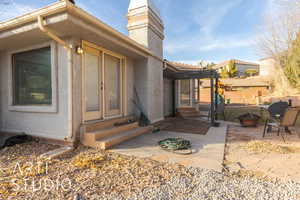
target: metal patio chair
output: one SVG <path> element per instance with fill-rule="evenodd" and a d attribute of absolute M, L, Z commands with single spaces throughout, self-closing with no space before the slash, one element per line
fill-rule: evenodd
<path fill-rule="evenodd" d="M 288 102 L 278 101 L 280 102 L 276 102 L 270 105 L 267 110 L 268 110 L 269 113 L 271 118 L 276 119 L 277 119 L 283 116 L 286 110 L 289 106 Z"/>
<path fill-rule="evenodd" d="M 280 101 L 272 104 L 266 109 L 268 111 L 269 117 L 268 116 L 266 120 L 265 123 L 266 124 L 270 122 L 272 122 L 279 121 L 281 119 L 284 114 L 286 110 L 289 106 L 287 102 Z M 271 132 L 272 130 L 272 126 L 267 126 L 267 132 Z M 285 128 L 286 132 L 290 132 L 289 131 L 287 127 Z"/>
<path fill-rule="evenodd" d="M 280 119 L 273 119 L 273 122 L 267 120 L 264 127 L 263 136 L 264 138 L 267 131 L 267 127 L 269 126 L 277 128 L 277 135 L 279 136 L 281 132 L 281 135 L 285 143 L 285 139 L 283 134 L 283 130 L 289 127 L 294 127 L 298 116 L 299 114 L 300 108 L 298 107 L 290 107 L 288 108 L 287 108 L 283 115 Z M 299 137 L 300 139 L 300 136 L 298 132 L 296 131 Z"/>

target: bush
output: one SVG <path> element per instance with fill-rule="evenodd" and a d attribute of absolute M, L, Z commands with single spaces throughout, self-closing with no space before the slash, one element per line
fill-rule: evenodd
<path fill-rule="evenodd" d="M 286 59 L 281 59 L 284 67 L 284 72 L 289 81 L 291 85 L 299 90 L 300 88 L 300 35 L 299 33 L 296 39 L 293 43 L 292 47 L 288 50 L 287 57 Z"/>
<path fill-rule="evenodd" d="M 236 67 L 235 61 L 233 60 L 231 60 L 228 65 L 224 68 L 222 70 L 220 74 L 221 78 L 233 78 L 237 76 L 238 72 L 237 68 Z"/>

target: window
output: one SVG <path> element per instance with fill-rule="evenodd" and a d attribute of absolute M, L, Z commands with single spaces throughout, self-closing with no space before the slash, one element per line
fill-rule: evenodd
<path fill-rule="evenodd" d="M 13 105 L 51 105 L 52 103 L 51 68 L 51 47 L 46 47 L 42 48 L 19 53 L 14 54 L 12 55 L 13 71 Z"/>

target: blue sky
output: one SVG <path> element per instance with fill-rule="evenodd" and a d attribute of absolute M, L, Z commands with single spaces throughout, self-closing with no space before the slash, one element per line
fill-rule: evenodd
<path fill-rule="evenodd" d="M 201 60 L 218 62 L 233 58 L 251 61 L 256 61 L 261 57 L 257 50 L 256 38 L 259 34 L 260 27 L 264 21 L 265 15 L 273 9 L 271 9 L 275 0 L 175 0 L 152 0 L 160 10 L 165 26 L 164 55 L 168 60 L 179 61 L 193 64 Z M 103 21 L 124 34 L 128 34 L 126 29 L 127 21 L 126 17 L 129 0 L 77 0 L 77 5 L 91 13 Z M 56 0 L 0 0 L 6 2 L 11 2 L 12 4 L 8 6 L 0 6 L 0 21 L 7 19 L 54 2 Z"/>

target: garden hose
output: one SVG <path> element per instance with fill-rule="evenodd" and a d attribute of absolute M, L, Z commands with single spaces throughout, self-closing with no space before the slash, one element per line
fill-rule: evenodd
<path fill-rule="evenodd" d="M 177 154 L 186 155 L 192 154 L 191 146 L 191 142 L 187 140 L 180 138 L 168 138 L 163 140 L 162 140 L 158 142 L 158 144 L 163 150 L 175 153 Z M 181 150 L 189 150 L 188 152 L 184 152 Z"/>

